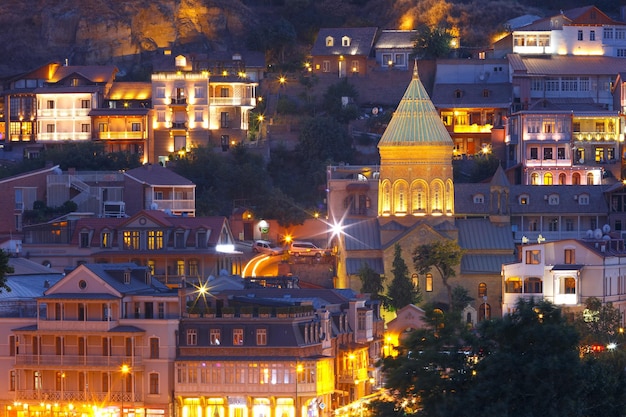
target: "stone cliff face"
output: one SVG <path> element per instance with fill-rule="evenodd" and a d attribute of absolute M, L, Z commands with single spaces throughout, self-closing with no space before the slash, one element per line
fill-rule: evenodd
<path fill-rule="evenodd" d="M 105 64 L 115 64 L 125 73 L 141 72 L 141 68 L 148 64 L 153 51 L 163 47 L 193 45 L 196 52 L 207 52 L 241 46 L 248 29 L 256 24 L 255 14 L 238 0 L 43 0 L 27 2 L 20 0 L 2 0 L 0 6 L 0 77 L 32 69 L 46 62 L 55 60 L 63 62 L 67 59 L 72 65 Z"/>

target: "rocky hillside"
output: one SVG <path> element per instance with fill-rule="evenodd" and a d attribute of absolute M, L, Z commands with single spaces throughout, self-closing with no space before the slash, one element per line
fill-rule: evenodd
<path fill-rule="evenodd" d="M 205 49 L 225 49 L 239 39 L 244 39 L 246 30 L 255 24 L 255 14 L 238 0 L 38 0 L 28 2 L 21 0 L 1 0 L 0 5 L 0 76 L 27 70 L 51 60 L 68 61 L 74 65 L 114 63 L 127 73 L 139 71 L 157 48 L 179 45 L 199 44 Z"/>

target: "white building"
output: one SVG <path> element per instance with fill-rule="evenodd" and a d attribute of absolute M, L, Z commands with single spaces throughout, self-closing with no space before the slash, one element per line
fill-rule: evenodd
<path fill-rule="evenodd" d="M 623 239 L 613 239 L 607 234 L 603 234 L 601 229 L 588 232 L 589 238 L 580 240 L 570 239 L 550 242 L 522 245 L 520 248 L 521 262 L 503 265 L 502 272 L 503 296 L 503 314 L 511 312 L 520 298 L 528 299 L 532 298 L 547 300 L 557 305 L 573 309 L 583 309 L 587 299 L 594 296 L 604 303 L 610 302 L 623 313 L 626 309 L 626 255 Z M 604 226 L 602 230 L 609 231 L 608 226 Z"/>

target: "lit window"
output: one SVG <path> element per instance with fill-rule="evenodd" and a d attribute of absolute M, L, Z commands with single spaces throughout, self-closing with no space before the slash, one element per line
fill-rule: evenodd
<path fill-rule="evenodd" d="M 220 343 L 221 337 L 221 333 L 220 329 L 210 329 L 209 335 L 210 337 L 210 345 L 217 346 L 219 346 L 221 342 Z"/>
<path fill-rule="evenodd" d="M 187 329 L 187 345 L 189 346 L 193 346 L 197 345 L 197 330 L 195 329 Z"/>
<path fill-rule="evenodd" d="M 564 252 L 564 263 L 567 264 L 575 264 L 575 249 L 565 249 Z"/>
<path fill-rule="evenodd" d="M 243 329 L 233 329 L 233 345 L 238 346 L 242 346 L 244 342 L 244 336 Z"/>
<path fill-rule="evenodd" d="M 541 252 L 538 250 L 527 250 L 526 253 L 526 264 L 539 264 L 541 260 Z"/>
<path fill-rule="evenodd" d="M 427 275 L 426 273 L 425 283 L 426 291 L 428 292 L 432 292 L 433 290 L 433 278 L 432 274 L 428 273 Z"/>
<path fill-rule="evenodd" d="M 267 329 L 257 329 L 256 332 L 256 344 L 260 346 L 264 346 L 267 345 Z"/>

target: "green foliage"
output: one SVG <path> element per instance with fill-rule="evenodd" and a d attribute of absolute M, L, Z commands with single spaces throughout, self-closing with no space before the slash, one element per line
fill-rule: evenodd
<path fill-rule="evenodd" d="M 41 223 L 48 221 L 60 216 L 77 211 L 77 204 L 74 202 L 69 200 L 65 202 L 60 206 L 56 207 L 49 207 L 42 201 L 38 200 L 33 203 L 33 210 L 25 210 L 23 214 L 23 223 L 27 225 Z"/>
<path fill-rule="evenodd" d="M 388 290 L 387 294 L 390 306 L 396 311 L 408 305 L 419 303 L 422 297 L 418 288 L 414 285 L 409 276 L 408 268 L 402 257 L 402 250 L 400 245 L 396 243 L 394 247 L 394 258 L 392 264 L 392 270 L 393 278 Z"/>
<path fill-rule="evenodd" d="M 371 298 L 377 300 L 382 300 L 384 305 L 388 305 L 388 301 L 384 294 L 384 285 L 385 277 L 374 270 L 366 263 L 363 263 L 358 274 L 362 285 L 361 288 L 361 293 L 366 293 L 371 294 Z"/>
<path fill-rule="evenodd" d="M 471 173 L 470 178 L 468 182 L 475 183 L 481 182 L 493 176 L 497 169 L 500 164 L 500 160 L 495 157 L 491 154 L 477 156 L 473 159 L 474 163 Z"/>
<path fill-rule="evenodd" d="M 415 268 L 419 274 L 425 274 L 429 272 L 434 268 L 438 271 L 447 290 L 450 305 L 452 305 L 452 287 L 448 280 L 456 275 L 456 268 L 460 263 L 464 253 L 456 241 L 445 239 L 426 244 L 423 244 L 415 248 L 413 254 L 413 261 Z"/>
<path fill-rule="evenodd" d="M 620 310 L 613 306 L 612 302 L 602 303 L 597 297 L 590 297 L 585 302 L 585 310 L 575 318 L 574 324 L 580 334 L 583 351 L 585 346 L 597 344 L 604 345 L 615 341 L 617 336 L 623 334 L 620 331 L 622 323 L 622 315 Z"/>
<path fill-rule="evenodd" d="M 287 96 L 282 96 L 278 98 L 277 107 L 277 113 L 282 114 L 289 114 L 294 115 L 299 113 L 299 107 L 297 102 L 293 99 Z"/>
<path fill-rule="evenodd" d="M 14 268 L 9 265 L 9 253 L 1 249 L 0 250 L 0 293 L 5 292 L 11 292 L 11 288 L 7 284 L 7 274 L 10 274 L 14 272 Z"/>
<path fill-rule="evenodd" d="M 329 86 L 324 94 L 322 101 L 324 112 L 341 123 L 346 124 L 351 120 L 358 118 L 359 110 L 355 103 L 358 96 L 358 92 L 354 86 L 348 82 L 348 79 L 344 77 L 338 82 Z M 345 96 L 350 101 L 345 106 L 342 101 Z"/>
<path fill-rule="evenodd" d="M 415 44 L 414 45 L 413 54 L 421 59 L 431 59 L 444 58 L 448 56 L 451 50 L 450 44 L 453 38 L 452 34 L 447 28 L 441 27 L 434 27 L 423 24 L 418 27 L 416 36 L 414 40 Z"/>
<path fill-rule="evenodd" d="M 285 18 L 273 16 L 272 18 L 267 18 L 253 30 L 248 33 L 247 44 L 249 49 L 266 52 L 266 57 L 268 62 L 278 62 L 281 64 L 285 64 L 285 57 L 287 54 L 292 55 L 290 52 L 295 49 L 297 37 L 295 29 L 292 23 Z"/>

